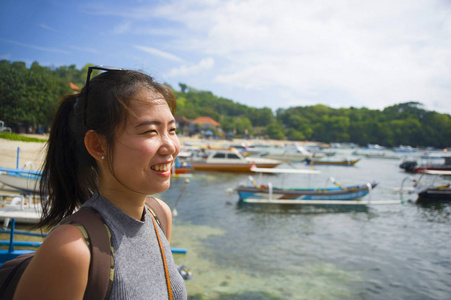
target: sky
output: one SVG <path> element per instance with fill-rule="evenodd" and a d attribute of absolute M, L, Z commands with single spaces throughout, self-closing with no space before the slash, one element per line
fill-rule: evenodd
<path fill-rule="evenodd" d="M 424 109 L 451 115 L 451 0 L 327 0 L 323 1 L 289 0 L 100 0 L 0 0 L 0 59 L 25 62 L 29 66 L 35 61 L 44 66 L 56 67 L 74 65 L 79 69 L 88 63 L 139 70 L 179 90 L 179 82 L 249 106 L 274 109 L 322 104 L 335 108 L 363 107 L 381 110 L 389 106 L 410 101 L 421 102 Z"/>

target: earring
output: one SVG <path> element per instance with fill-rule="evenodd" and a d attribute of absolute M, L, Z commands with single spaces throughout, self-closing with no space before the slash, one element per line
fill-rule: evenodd
<path fill-rule="evenodd" d="M 103 156 L 102 154 L 101 159 L 104 160 L 105 158 L 104 154 Z"/>

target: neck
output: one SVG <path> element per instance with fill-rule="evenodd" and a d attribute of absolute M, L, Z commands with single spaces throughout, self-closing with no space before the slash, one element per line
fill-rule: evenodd
<path fill-rule="evenodd" d="M 142 194 L 130 192 L 126 193 L 123 191 L 119 190 L 103 189 L 99 186 L 99 194 L 106 198 L 125 213 L 134 219 L 141 220 L 142 218 L 145 201 L 147 196 Z"/>

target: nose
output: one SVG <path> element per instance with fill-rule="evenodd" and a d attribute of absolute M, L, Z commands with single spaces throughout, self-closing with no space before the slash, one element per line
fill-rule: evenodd
<path fill-rule="evenodd" d="M 175 134 L 174 136 L 162 135 L 161 138 L 161 144 L 159 149 L 159 153 L 163 155 L 178 155 L 178 154 L 180 150 L 180 143 L 177 136 Z"/>

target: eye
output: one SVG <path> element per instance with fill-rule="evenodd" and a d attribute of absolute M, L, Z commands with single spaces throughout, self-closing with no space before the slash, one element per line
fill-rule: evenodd
<path fill-rule="evenodd" d="M 158 132 L 154 129 L 151 129 L 147 130 L 143 133 L 146 134 L 152 133 L 156 133 Z"/>
<path fill-rule="evenodd" d="M 175 128 L 172 128 L 168 131 L 175 133 L 177 129 L 178 128 L 173 127 Z"/>

